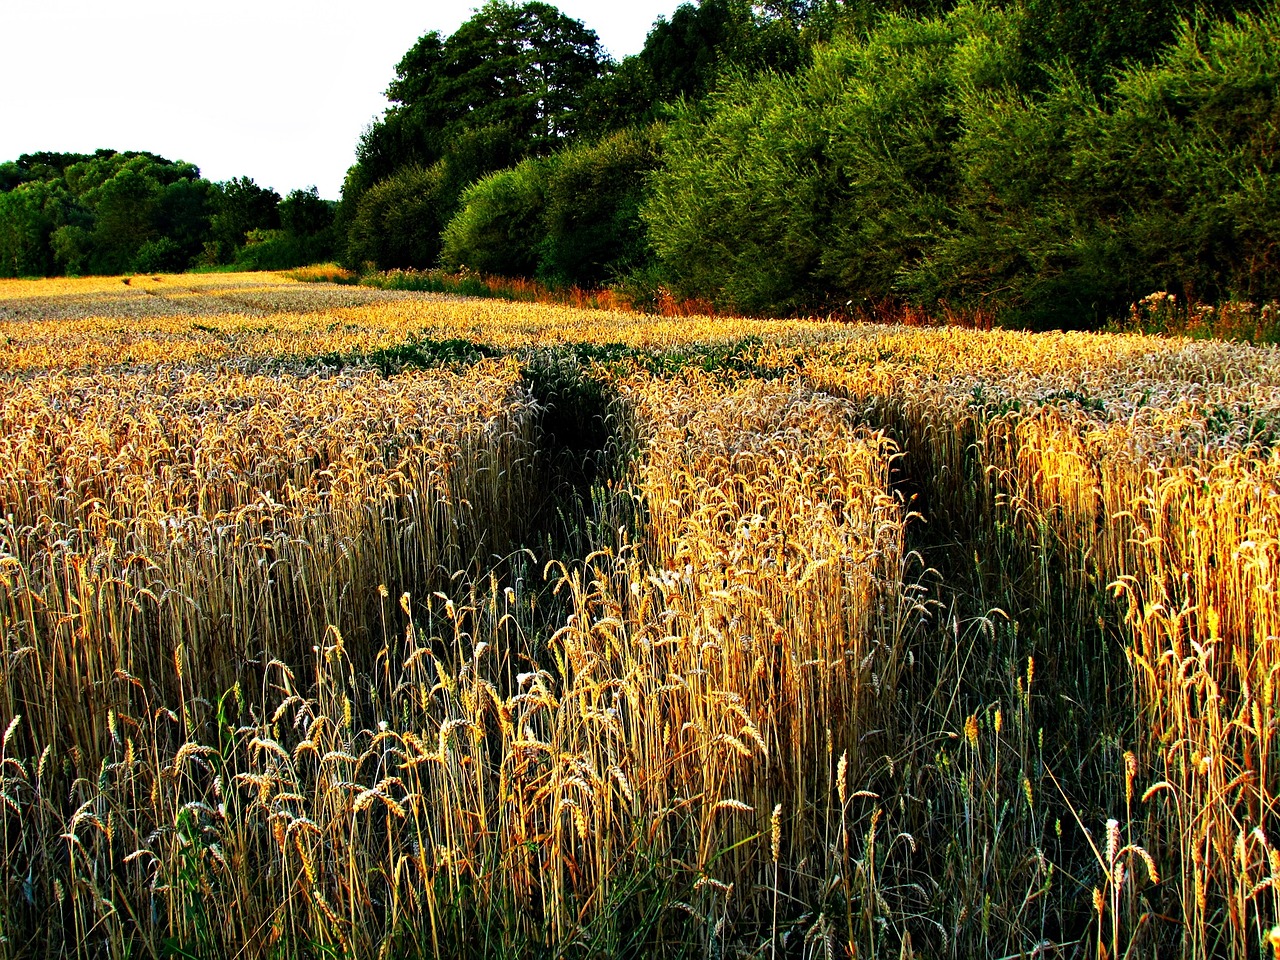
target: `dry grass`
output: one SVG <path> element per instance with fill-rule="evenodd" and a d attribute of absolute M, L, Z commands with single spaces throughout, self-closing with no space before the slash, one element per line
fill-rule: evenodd
<path fill-rule="evenodd" d="M 475 955 L 940 956 L 1244 956 L 1270 950 L 1279 915 L 1275 736 L 1280 377 L 1275 351 L 1212 342 L 646 317 L 402 295 L 338 307 L 308 304 L 320 285 L 191 277 L 191 313 L 148 317 L 106 281 L 0 287 L 6 345 L 0 356 L 0 618 L 4 656 L 0 782 L 4 873 L 0 941 L 7 955 Z M 549 436 L 548 401 L 514 359 L 427 373 L 323 372 L 308 357 L 394 346 L 416 335 L 530 350 L 579 341 L 630 345 L 609 364 L 572 368 L 595 385 L 619 449 L 635 449 L 551 521 L 534 508 L 549 465 L 575 438 Z M 759 343 L 671 373 L 651 351 L 733 342 L 750 333 Z"/>

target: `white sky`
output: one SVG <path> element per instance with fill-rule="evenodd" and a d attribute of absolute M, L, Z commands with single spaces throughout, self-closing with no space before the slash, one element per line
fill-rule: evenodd
<path fill-rule="evenodd" d="M 90 152 L 101 147 L 151 151 L 171 159 L 193 162 L 213 181 L 244 175 L 281 193 L 315 184 L 323 197 L 336 200 L 362 128 L 388 105 L 383 95 L 399 60 L 419 36 L 433 29 L 450 35 L 484 0 L 221 0 L 217 3 L 185 3 L 180 0 L 0 0 L 0 163 L 34 151 Z M 603 46 L 617 59 L 639 51 L 655 18 L 672 14 L 680 0 L 559 0 L 555 5 L 597 32 Z"/>

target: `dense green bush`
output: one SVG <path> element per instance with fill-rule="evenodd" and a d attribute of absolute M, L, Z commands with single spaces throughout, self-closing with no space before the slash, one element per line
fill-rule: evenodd
<path fill-rule="evenodd" d="M 958 64 L 972 64 L 985 85 L 999 84 L 1018 62 L 1007 50 L 1012 15 L 965 4 L 945 18 L 884 17 L 869 35 L 841 39 L 815 52 L 813 64 L 793 77 L 774 76 L 725 84 L 702 105 L 684 107 L 663 140 L 664 164 L 644 209 L 651 244 L 681 291 L 733 308 L 767 312 L 783 312 L 892 295 L 900 275 L 926 256 L 939 228 L 948 222 L 955 192 L 954 143 L 961 129 L 953 98 Z"/>
<path fill-rule="evenodd" d="M 435 265 L 441 251 L 441 232 L 450 218 L 455 200 L 446 186 L 446 169 L 443 161 L 429 168 L 406 168 L 370 188 L 361 197 L 349 229 L 345 258 L 347 265 L 357 267 L 371 262 L 383 268 L 421 268 Z"/>
<path fill-rule="evenodd" d="M 142 243 L 134 255 L 130 267 L 130 271 L 144 273 L 181 272 L 187 265 L 187 258 L 179 244 L 172 237 L 161 236 Z"/>
<path fill-rule="evenodd" d="M 818 116 L 805 117 L 800 107 L 802 80 L 771 76 L 755 82 L 740 81 L 723 86 L 701 109 L 687 104 L 669 126 L 663 142 L 664 167 L 655 177 L 642 212 L 650 241 L 666 273 L 682 292 L 709 297 L 719 304 L 753 310 L 782 309 L 810 298 L 812 275 L 820 255 L 820 237 L 827 232 L 822 193 L 835 185 L 824 181 L 825 165 L 817 161 L 820 148 Z"/>
<path fill-rule="evenodd" d="M 657 166 L 659 128 L 626 131 L 561 152 L 548 167 L 545 190 L 544 234 L 539 251 L 538 276 L 552 286 L 574 285 L 592 288 L 638 267 L 646 257 L 647 247 L 640 211 L 648 176 Z"/>
<path fill-rule="evenodd" d="M 1266 298 L 1280 297 L 1280 8 L 1214 25 L 1205 33 L 1185 25 L 1175 42 L 1153 67 L 1128 70 L 1118 78 L 1113 108 L 1079 131 L 1075 162 L 1095 198 L 1102 217 L 1126 255 L 1114 268 L 1149 289 L 1165 289 L 1212 301 L 1223 297 Z"/>
<path fill-rule="evenodd" d="M 252 230 L 246 236 L 244 246 L 238 250 L 234 264 L 238 268 L 248 270 L 284 270 L 314 262 L 321 258 L 310 256 L 305 239 L 283 229 L 271 230 Z"/>
<path fill-rule="evenodd" d="M 462 194 L 458 211 L 444 231 L 442 261 L 451 270 L 466 267 L 485 273 L 519 277 L 535 277 L 551 286 L 597 286 L 637 266 L 646 255 L 645 235 L 639 215 L 647 177 L 657 162 L 655 131 L 621 131 L 596 142 L 586 142 L 546 158 L 533 158 L 479 180 Z"/>
<path fill-rule="evenodd" d="M 1097 118 L 1099 108 L 1093 95 L 1067 70 L 1055 74 L 1046 94 L 1036 95 L 1021 89 L 1017 81 L 1021 71 L 1007 34 L 997 43 L 965 42 L 953 62 L 954 83 L 949 95 L 958 130 L 951 157 L 956 179 L 945 216 L 938 218 L 919 257 L 902 268 L 892 290 L 924 305 L 942 301 L 999 315 L 1008 321 L 1036 326 L 1067 326 L 1090 322 L 1117 293 L 1108 265 L 1115 252 L 1074 172 L 1074 136 Z"/>
<path fill-rule="evenodd" d="M 1188 23 L 1150 65 L 1134 65 L 1116 76 L 1113 94 L 1100 98 L 1085 79 L 1063 66 L 1030 83 L 1037 66 L 1025 60 L 1025 12 L 963 3 L 941 18 L 882 17 L 872 31 L 819 48 L 810 66 L 793 77 L 770 76 L 724 84 L 704 103 L 684 106 L 663 139 L 664 161 L 643 210 L 664 273 L 686 294 L 709 297 L 725 307 L 770 313 L 828 309 L 852 301 L 895 299 L 985 309 L 1013 325 L 1095 326 L 1155 288 L 1204 299 L 1276 297 L 1280 275 L 1280 191 L 1276 157 L 1280 155 L 1280 11 L 1214 24 Z"/>
<path fill-rule="evenodd" d="M 542 225 L 547 169 L 553 161 L 530 158 L 512 168 L 491 174 L 476 182 L 463 193 L 457 213 L 448 224 L 443 234 L 442 262 L 452 269 L 468 268 L 484 273 L 515 277 L 532 277 L 537 267 L 537 250 L 544 233 Z"/>
<path fill-rule="evenodd" d="M 1012 90 L 977 92 L 961 84 L 958 94 L 963 131 L 956 148 L 960 187 L 952 215 L 926 261 L 907 270 L 899 288 L 926 302 L 941 299 L 986 307 L 1013 324 L 1041 327 L 1094 325 L 1121 314 L 1129 303 L 1156 289 L 1211 300 L 1229 297 L 1270 299 L 1278 294 L 1280 198 L 1277 186 L 1280 68 L 1280 16 L 1274 13 L 1216 25 L 1202 34 L 1188 24 L 1155 64 L 1122 72 L 1111 97 L 1100 102 L 1073 73 L 1058 72 L 1046 94 L 1032 97 Z"/>
<path fill-rule="evenodd" d="M 820 275 L 826 288 L 834 290 L 837 298 L 883 298 L 896 292 L 901 277 L 928 256 L 939 231 L 951 222 L 957 187 L 955 144 L 963 128 L 956 101 L 957 88 L 967 86 L 979 91 L 1012 84 L 1022 65 L 1013 48 L 1017 14 L 963 3 L 942 19 L 888 18 L 863 42 L 832 49 L 838 71 L 828 78 L 815 78 L 817 94 L 831 88 L 834 102 L 824 128 L 828 141 L 827 150 L 841 194 L 824 247 Z"/>
<path fill-rule="evenodd" d="M 1229 19 L 1234 13 L 1256 11 L 1266 6 L 1266 0 L 1074 0 L 1068 4 L 1058 0 L 1020 0 L 1025 14 L 1019 34 L 1021 47 L 1033 71 L 1043 67 L 1051 68 L 1045 79 L 1055 70 L 1068 65 L 1081 84 L 1097 94 L 1113 91 L 1118 71 L 1127 66 L 1151 64 L 1177 35 L 1180 22 L 1203 15 L 1215 19 Z M 1026 79 L 1033 84 L 1037 82 L 1033 72 Z"/>

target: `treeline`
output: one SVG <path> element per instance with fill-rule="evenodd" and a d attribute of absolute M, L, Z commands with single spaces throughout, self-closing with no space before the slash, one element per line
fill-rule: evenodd
<path fill-rule="evenodd" d="M 232 264 L 248 269 L 281 269 L 333 257 L 338 236 L 334 228 L 336 203 L 320 199 L 315 188 L 295 190 L 285 198 L 245 177 L 218 184 L 201 178 L 198 167 L 145 152 L 120 152 L 104 149 L 92 154 L 37 152 L 0 165 L 0 277 L 179 271 L 193 267 Z"/>
<path fill-rule="evenodd" d="M 702 0 L 656 22 L 641 53 L 615 64 L 606 57 L 594 32 L 546 3 L 489 2 L 448 38 L 433 32 L 422 37 L 399 63 L 387 94 L 394 105 L 364 132 L 343 189 L 338 219 L 346 238 L 345 264 L 354 268 L 449 267 L 536 278 L 550 284 L 593 286 L 648 274 L 653 260 L 641 214 L 653 173 L 659 168 L 664 125 L 674 103 L 700 103 L 726 73 L 745 76 L 795 72 L 807 59 L 809 11 L 782 5 L 756 7 L 738 0 Z"/>
<path fill-rule="evenodd" d="M 1280 15 L 1274 2 L 1165 0 L 1155 3 L 1049 0 L 870 3 L 701 1 L 656 22 L 640 54 L 611 63 L 590 30 L 546 4 L 489 2 L 450 37 L 427 33 L 401 60 L 388 93 L 393 105 L 362 137 L 337 213 L 349 267 L 460 267 L 563 285 L 612 285 L 637 302 L 663 289 L 753 314 L 824 312 L 870 303 L 948 304 L 1032 326 L 1095 324 L 1155 289 L 1206 300 L 1280 297 L 1280 190 L 1276 167 L 1280 149 Z"/>
<path fill-rule="evenodd" d="M 1280 298 L 1280 97 L 1280 9 L 1274 0 L 1080 0 L 774 0 L 699 0 L 654 23 L 641 52 L 614 63 L 589 28 L 546 3 L 491 0 L 450 36 L 428 32 L 404 55 L 387 92 L 393 105 L 363 133 L 337 205 L 298 189 L 284 198 L 246 178 L 211 184 L 192 166 L 145 153 L 35 154 L 0 165 L 0 276 L 153 271 L 233 264 L 246 268 L 283 268 L 335 257 L 352 269 L 442 268 L 533 279 L 552 286 L 612 287 L 638 306 L 673 296 L 711 302 L 721 309 L 769 315 L 909 304 L 979 311 L 1027 326 L 1088 326 L 1114 316 L 1156 289 L 1203 301 Z"/>

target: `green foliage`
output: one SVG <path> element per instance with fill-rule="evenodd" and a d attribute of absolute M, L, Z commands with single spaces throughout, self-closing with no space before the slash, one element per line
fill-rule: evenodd
<path fill-rule="evenodd" d="M 578 124 L 585 140 L 598 139 L 614 131 L 651 124 L 661 110 L 656 83 L 651 67 L 640 55 L 632 55 L 606 70 L 586 89 L 578 114 Z"/>
<path fill-rule="evenodd" d="M 756 12 L 752 5 L 741 0 L 702 0 L 696 6 L 686 2 L 677 7 L 669 21 L 661 18 L 654 24 L 640 56 L 652 76 L 659 102 L 670 102 L 683 97 L 697 100 L 711 90 L 721 75 L 729 71 L 754 75 L 762 71 L 794 72 L 804 60 L 804 52 L 790 16 L 769 16 Z"/>
<path fill-rule="evenodd" d="M 329 230 L 333 226 L 335 204 L 320 198 L 316 187 L 312 186 L 306 189 L 295 189 L 278 204 L 278 213 L 281 227 L 287 232 L 299 237 L 319 235 Z"/>
<path fill-rule="evenodd" d="M 286 270 L 311 262 L 305 244 L 305 239 L 284 230 L 251 230 L 246 236 L 244 246 L 237 251 L 234 266 L 246 270 Z"/>
<path fill-rule="evenodd" d="M 838 183 L 842 185 L 841 202 L 833 218 L 830 242 L 824 245 L 820 273 L 825 287 L 855 297 L 882 297 L 894 289 L 899 273 L 923 257 L 935 229 L 947 220 L 956 180 L 952 147 L 960 128 L 951 102 L 960 50 L 971 45 L 992 45 L 1008 15 L 965 6 L 945 18 L 925 20 L 890 17 L 864 43 L 847 46 L 835 55 L 828 81 L 838 93 L 826 127 L 830 137 L 828 153 Z"/>
<path fill-rule="evenodd" d="M 56 271 L 69 275 L 78 275 L 87 271 L 92 247 L 92 234 L 82 226 L 66 225 L 58 228 L 51 233 L 49 243 L 56 265 Z"/>
<path fill-rule="evenodd" d="M 237 262 L 249 269 L 282 270 L 333 259 L 335 245 L 335 216 L 337 204 L 320 198 L 315 186 L 304 189 L 295 189 L 277 206 L 281 230 L 252 230 L 246 236 L 246 244 L 237 255 Z"/>
<path fill-rule="evenodd" d="M 444 230 L 442 260 L 446 267 L 454 269 L 467 268 L 485 273 L 517 277 L 532 277 L 537 266 L 537 250 L 543 236 L 542 217 L 544 207 L 547 171 L 554 161 L 531 159 L 479 180 L 463 193 L 457 213 Z"/>
<path fill-rule="evenodd" d="M 92 271 L 105 274 L 121 273 L 130 269 L 135 256 L 143 244 L 158 237 L 158 196 L 161 184 L 145 169 L 136 164 L 123 167 L 100 184 L 86 191 L 84 198 L 94 212 Z"/>
<path fill-rule="evenodd" d="M 735 0 L 702 0 L 698 4 L 682 3 L 669 19 L 660 17 L 653 25 L 642 51 L 611 67 L 586 90 L 578 109 L 577 128 L 592 140 L 620 130 L 646 127 L 667 115 L 666 106 L 682 99 L 695 101 L 704 97 L 725 75 L 756 76 L 766 72 L 792 73 L 808 62 L 813 34 L 806 35 L 809 23 L 824 12 L 826 3 L 810 2 L 751 4 Z"/>
<path fill-rule="evenodd" d="M 408 168 L 377 184 L 362 196 L 350 226 L 345 259 L 352 265 L 359 266 L 370 262 L 386 268 L 426 267 L 435 264 L 440 252 L 441 233 L 451 214 L 455 200 L 447 188 L 445 163 L 441 162 L 430 168 Z"/>
<path fill-rule="evenodd" d="M 551 285 L 597 286 L 642 264 L 648 252 L 640 211 L 648 175 L 657 168 L 659 129 L 623 131 L 596 142 L 575 147 L 556 155 L 555 162 L 546 166 L 545 207 L 543 213 L 544 235 L 539 248 L 538 277 Z"/>
<path fill-rule="evenodd" d="M 1050 0 L 1024 0 L 1026 15 L 1021 33 L 1021 42 L 1029 62 L 1052 67 L 1067 64 L 1085 86 L 1096 92 L 1111 92 L 1117 72 L 1125 66 L 1152 63 L 1168 43 L 1176 38 L 1180 21 L 1202 15 L 1218 19 L 1229 18 L 1233 13 L 1262 9 L 1264 5 L 1254 0 L 1108 0 L 1081 0 L 1067 4 Z"/>
<path fill-rule="evenodd" d="M 357 159 L 376 183 L 404 166 L 428 167 L 457 150 L 457 139 L 467 133 L 491 127 L 519 145 L 505 165 L 528 153 L 542 153 L 576 133 L 576 109 L 585 89 L 600 75 L 605 60 L 594 32 L 544 2 L 512 3 L 490 0 L 446 39 L 435 31 L 420 38 L 401 60 L 386 94 L 395 105 L 363 135 Z"/>
<path fill-rule="evenodd" d="M 1242 298 L 1273 298 L 1280 295 L 1280 66 L 1280 9 L 1215 25 L 1204 35 L 1185 25 L 1174 43 L 1153 67 L 1129 69 L 1118 77 L 1113 108 L 1077 134 L 1076 164 L 1095 197 L 1100 215 L 1126 255 L 1118 268 L 1150 289 L 1166 289 L 1209 300 L 1235 295 Z"/>
<path fill-rule="evenodd" d="M 182 269 L 197 255 L 208 238 L 214 186 L 203 180 L 194 164 L 169 161 L 152 153 L 100 150 L 93 154 L 30 153 L 4 166 L 4 179 L 15 186 L 0 195 L 8 197 L 0 221 L 7 222 L 9 271 L 21 269 L 34 274 L 100 272 L 118 272 L 133 269 L 136 258 L 159 269 Z M 15 253 L 15 244 L 24 248 L 22 254 Z"/>
<path fill-rule="evenodd" d="M 949 148 L 958 127 L 948 108 L 952 55 L 969 30 L 996 28 L 1002 14 L 976 16 L 926 20 L 889 16 L 868 36 L 840 41 L 816 51 L 811 65 L 794 76 L 743 77 L 722 85 L 703 103 L 682 108 L 663 140 L 664 164 L 643 211 L 653 247 L 683 293 L 707 297 L 728 308 L 780 314 L 855 296 L 882 296 L 892 290 L 898 270 L 920 256 L 929 233 L 945 212 L 954 178 Z"/>
<path fill-rule="evenodd" d="M 218 185 L 215 206 L 216 210 L 211 221 L 212 239 L 222 244 L 229 250 L 244 245 L 248 233 L 253 230 L 276 229 L 280 226 L 279 206 L 281 199 L 274 190 L 258 186 L 251 177 L 239 177 Z"/>
<path fill-rule="evenodd" d="M 440 242 L 415 245 L 411 256 L 402 249 L 394 260 L 379 260 L 369 242 L 367 193 L 410 172 L 439 169 L 441 182 L 433 191 L 439 208 L 437 232 L 447 223 L 464 190 L 487 174 L 515 165 L 525 157 L 544 155 L 579 132 L 579 108 L 586 90 L 593 88 L 606 63 L 594 32 L 545 3 L 529 2 L 519 4 L 490 0 L 447 39 L 435 31 L 420 38 L 401 60 L 387 94 L 394 105 L 361 136 L 356 162 L 344 185 L 337 227 L 348 243 L 343 262 L 354 265 L 370 260 L 383 268 L 432 265 Z M 422 252 L 433 247 L 430 260 L 419 259 Z M 370 203 L 384 206 L 384 199 L 374 198 Z"/>
<path fill-rule="evenodd" d="M 1044 96 L 1029 96 L 1010 89 L 985 91 L 961 84 L 956 98 L 964 129 L 956 147 L 960 186 L 951 223 L 942 231 L 927 260 L 906 272 L 901 287 L 920 299 L 982 304 L 1015 324 L 1039 327 L 1097 325 L 1154 289 L 1203 298 L 1275 298 L 1280 260 L 1275 246 L 1280 212 L 1276 173 L 1280 25 L 1274 13 L 1218 25 L 1202 34 L 1187 25 L 1155 64 L 1121 73 L 1110 101 L 1099 101 L 1073 73 L 1059 72 Z"/>
<path fill-rule="evenodd" d="M 443 51 L 447 66 L 433 91 L 437 111 L 468 128 L 491 126 L 505 127 L 534 149 L 574 135 L 574 109 L 587 83 L 599 74 L 603 57 L 595 33 L 549 4 L 539 2 L 511 3 L 491 0 L 444 42 Z M 404 83 L 393 83 L 390 92 L 394 95 L 406 89 Z"/>
<path fill-rule="evenodd" d="M 75 221 L 76 211 L 73 198 L 60 185 L 34 181 L 21 184 L 10 191 L 0 194 L 0 277 L 43 276 L 53 272 L 55 263 L 49 237 L 57 230 Z"/>
<path fill-rule="evenodd" d="M 754 81 L 741 80 L 722 87 L 700 108 L 687 104 L 668 126 L 662 142 L 663 167 L 655 176 L 642 211 L 651 244 L 666 273 L 683 293 L 706 297 L 721 305 L 751 311 L 784 311 L 810 299 L 831 207 L 839 201 L 831 176 L 821 158 L 821 117 L 803 110 L 804 79 L 770 76 Z"/>
<path fill-rule="evenodd" d="M 544 159 L 530 159 L 480 180 L 463 193 L 457 213 L 444 230 L 442 261 L 448 269 L 466 268 L 489 274 L 537 278 L 552 286 L 596 286 L 638 264 L 645 256 L 645 238 L 639 215 L 646 175 L 656 166 L 656 133 L 652 131 L 625 131 L 596 142 L 576 146 Z"/>
<path fill-rule="evenodd" d="M 161 236 L 144 242 L 134 254 L 130 268 L 132 272 L 148 273 L 179 272 L 187 265 L 187 259 L 178 243 L 172 237 Z"/>
<path fill-rule="evenodd" d="M 663 167 L 655 177 L 643 213 L 663 271 L 682 293 L 710 298 L 724 307 L 768 313 L 831 309 L 849 301 L 900 299 L 985 309 L 1016 325 L 1095 326 L 1154 288 L 1202 298 L 1275 298 L 1280 258 L 1275 248 L 1280 211 L 1276 168 L 1280 78 L 1280 13 L 1244 17 L 1206 27 L 1187 23 L 1151 66 L 1133 66 L 1117 75 L 1113 95 L 1099 100 L 1088 80 L 1065 68 L 1051 72 L 1047 84 L 1025 58 L 1026 14 L 965 2 L 941 18 L 882 17 L 868 33 L 843 36 L 816 52 L 812 64 L 791 78 L 770 76 L 726 82 L 701 104 L 685 106 L 666 130 Z"/>
<path fill-rule="evenodd" d="M 29 179 L 25 170 L 16 162 L 8 161 L 0 164 L 0 193 L 8 192 Z"/>
<path fill-rule="evenodd" d="M 201 178 L 197 167 L 144 152 L 120 152 L 103 149 L 91 154 L 37 153 L 0 166 L 0 226 L 6 237 L 0 244 L 8 261 L 0 274 L 99 273 L 179 271 L 194 265 L 209 267 L 235 262 L 242 268 L 285 268 L 333 257 L 335 204 L 322 200 L 314 187 L 293 191 L 285 200 L 245 176 L 218 185 Z M 250 243 L 257 249 L 244 253 Z"/>

